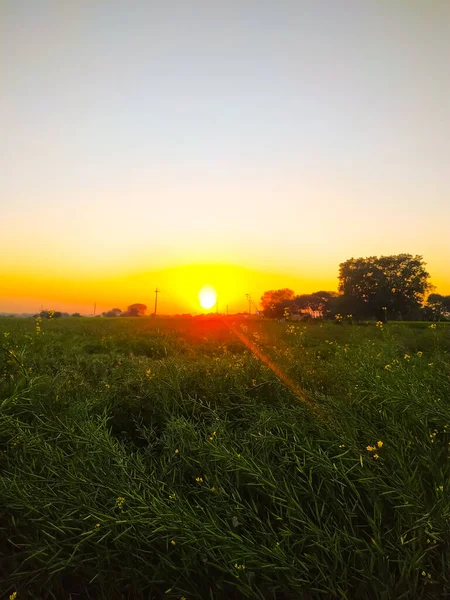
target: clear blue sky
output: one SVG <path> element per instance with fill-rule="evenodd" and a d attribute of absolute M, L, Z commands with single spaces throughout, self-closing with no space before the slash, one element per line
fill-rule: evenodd
<path fill-rule="evenodd" d="M 330 0 L 232 1 L 2 0 L 0 14 L 2 164 L 0 174 L 0 245 L 4 274 L 15 272 L 17 285 L 7 293 L 21 296 L 34 275 L 56 279 L 63 273 L 81 284 L 89 274 L 154 270 L 190 263 L 217 261 L 272 272 L 286 272 L 321 288 L 335 281 L 338 263 L 351 256 L 405 252 L 423 253 L 440 291 L 450 293 L 450 75 L 450 4 L 448 0 L 399 1 Z"/>

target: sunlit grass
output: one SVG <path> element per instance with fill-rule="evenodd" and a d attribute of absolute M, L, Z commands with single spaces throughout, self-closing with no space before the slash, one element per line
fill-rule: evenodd
<path fill-rule="evenodd" d="M 44 321 L 0 319 L 0 579 L 5 582 L 1 592 L 25 597 L 142 598 L 422 598 L 444 597 L 450 593 L 449 558 L 450 478 L 450 327 L 443 323 L 432 329 L 425 324 L 372 325 L 235 322 L 234 327 L 314 401 L 312 406 L 302 400 L 233 333 L 231 323 L 220 320 L 207 322 L 136 319 L 75 319 Z"/>

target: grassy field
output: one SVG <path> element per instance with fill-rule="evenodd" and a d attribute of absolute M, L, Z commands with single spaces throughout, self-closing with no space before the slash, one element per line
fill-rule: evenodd
<path fill-rule="evenodd" d="M 0 597 L 76 599 L 289 599 L 335 598 L 348 599 L 449 598 L 450 592 L 450 324 L 389 324 L 384 326 L 318 323 L 307 325 L 260 321 L 117 319 L 66 319 L 42 321 L 0 318 L 0 460 Z"/>

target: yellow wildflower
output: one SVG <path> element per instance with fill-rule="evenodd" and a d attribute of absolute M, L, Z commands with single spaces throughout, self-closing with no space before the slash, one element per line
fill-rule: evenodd
<path fill-rule="evenodd" d="M 378 448 L 381 448 L 383 446 L 383 442 L 382 441 L 378 441 L 377 444 Z"/>
<path fill-rule="evenodd" d="M 100 523 L 96 523 L 95 527 L 98 528 L 100 527 Z"/>
<path fill-rule="evenodd" d="M 196 477 L 196 482 L 200 483 L 201 485 L 203 482 L 203 478 L 201 477 Z"/>
<path fill-rule="evenodd" d="M 423 353 L 422 351 L 418 351 L 417 354 L 417 355 L 419 358 L 422 357 Z"/>
<path fill-rule="evenodd" d="M 176 544 L 175 540 L 171 540 L 171 542 L 170 542 L 172 546 L 175 546 Z"/>
<path fill-rule="evenodd" d="M 123 497 L 119 496 L 116 500 L 117 507 L 121 509 L 122 509 L 126 501 L 127 500 Z"/>
<path fill-rule="evenodd" d="M 376 461 L 379 457 L 379 456 L 376 452 L 374 455 L 373 453 L 373 457 Z"/>
<path fill-rule="evenodd" d="M 436 323 L 435 325 L 434 323 L 430 325 L 429 328 L 432 329 L 436 329 Z"/>
<path fill-rule="evenodd" d="M 16 591 L 14 592 L 9 596 L 9 600 L 15 600 L 17 597 L 17 593 Z"/>
<path fill-rule="evenodd" d="M 443 485 L 439 485 L 441 486 L 438 486 L 438 490 L 441 492 L 443 492 Z"/>
<path fill-rule="evenodd" d="M 405 353 L 404 358 L 405 360 L 409 360 L 410 359 L 410 355 L 406 354 Z"/>
<path fill-rule="evenodd" d="M 384 368 L 385 370 L 390 371 L 392 370 L 392 366 L 389 364 L 387 364 Z"/>
<path fill-rule="evenodd" d="M 179 449 L 175 449 L 175 454 L 179 454 Z"/>
<path fill-rule="evenodd" d="M 376 449 L 376 447 L 375 446 L 371 446 L 369 444 L 366 448 L 366 450 L 371 451 L 375 451 Z"/>

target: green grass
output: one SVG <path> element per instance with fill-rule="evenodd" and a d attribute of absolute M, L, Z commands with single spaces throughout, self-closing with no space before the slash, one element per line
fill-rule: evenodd
<path fill-rule="evenodd" d="M 450 596 L 450 325 L 442 323 L 432 330 L 427 324 L 351 325 L 250 322 L 134 319 L 69 319 L 43 322 L 38 334 L 34 320 L 0 318 L 0 471 L 0 595 L 18 591 L 18 598 L 191 599 L 442 598 Z M 248 339 L 267 361 L 262 362 L 242 339 Z M 376 453 L 365 448 L 383 443 Z"/>

